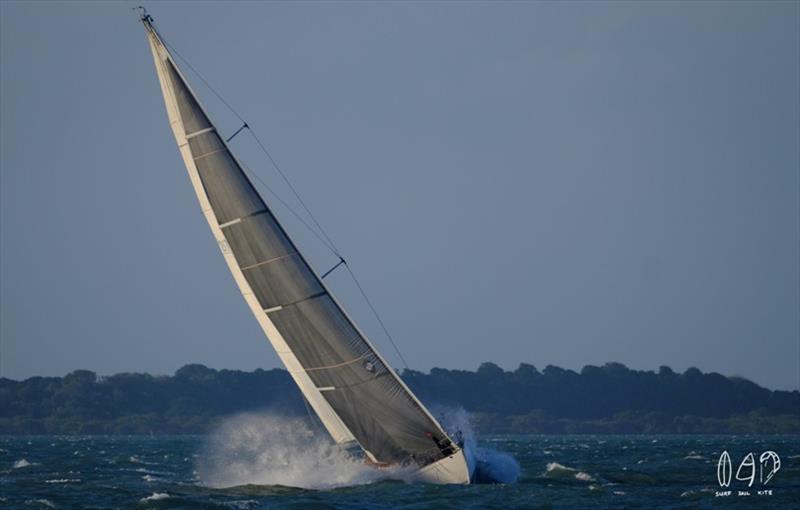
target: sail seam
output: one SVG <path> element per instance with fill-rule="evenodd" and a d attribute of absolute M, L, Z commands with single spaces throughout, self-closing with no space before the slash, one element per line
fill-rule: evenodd
<path fill-rule="evenodd" d="M 199 130 L 189 134 L 186 134 L 185 137 L 188 140 L 200 135 L 209 132 L 217 130 L 213 127 L 213 126 L 211 127 Z"/>
<path fill-rule="evenodd" d="M 269 212 L 267 209 L 262 209 L 246 215 L 224 223 L 218 225 L 221 228 L 225 228 L 229 226 L 233 225 L 242 221 L 245 219 L 253 217 Z"/>
<path fill-rule="evenodd" d="M 323 291 L 324 292 L 319 292 L 298 300 L 271 308 L 264 309 L 264 313 L 269 313 L 275 311 L 291 306 L 296 305 L 303 302 L 323 296 L 327 293 Z"/>
<path fill-rule="evenodd" d="M 220 149 L 205 153 L 201 155 L 192 158 L 196 161 L 198 160 L 217 153 L 223 152 L 227 152 L 227 149 L 223 148 L 221 149 Z"/>
<path fill-rule="evenodd" d="M 221 229 L 230 226 L 241 222 L 242 218 L 240 217 L 218 225 Z"/>
<path fill-rule="evenodd" d="M 249 270 L 269 263 L 290 257 L 299 253 L 295 251 L 270 259 L 250 265 L 245 267 L 240 267 L 241 271 Z"/>
<path fill-rule="evenodd" d="M 390 371 L 385 372 L 381 373 L 367 379 L 362 380 L 351 384 L 342 385 L 337 387 L 337 389 L 348 389 L 357 387 L 377 380 L 380 378 L 390 376 Z"/>
<path fill-rule="evenodd" d="M 345 366 L 356 362 L 364 358 L 368 354 L 366 353 L 351 360 L 336 364 L 331 365 L 306 368 L 299 370 L 289 370 L 290 373 L 299 372 L 308 372 L 312 371 L 325 370 Z"/>

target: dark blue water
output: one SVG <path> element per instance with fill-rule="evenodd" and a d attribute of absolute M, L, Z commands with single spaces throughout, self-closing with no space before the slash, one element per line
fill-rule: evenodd
<path fill-rule="evenodd" d="M 5 508 L 365 508 L 609 508 L 800 508 L 800 442 L 796 436 L 542 436 L 485 438 L 478 441 L 485 463 L 497 462 L 498 469 L 515 470 L 514 461 L 496 452 L 506 452 L 520 464 L 517 482 L 497 485 L 435 486 L 384 480 L 383 476 L 347 459 L 326 443 L 301 431 L 300 447 L 290 439 L 274 445 L 274 440 L 298 431 L 268 432 L 239 424 L 212 436 L 174 437 L 41 436 L 33 437 L 0 437 L 0 507 Z M 772 450 L 780 456 L 781 468 L 765 486 L 757 473 L 752 487 L 747 489 L 748 481 L 732 481 L 730 496 L 718 496 L 717 462 L 723 450 L 730 452 L 735 471 L 748 452 L 754 452 L 757 465 L 761 451 Z M 750 496 L 737 496 L 738 490 L 749 490 Z M 772 495 L 758 495 L 758 490 L 771 490 Z M 308 488 L 286 487 L 291 484 Z"/>

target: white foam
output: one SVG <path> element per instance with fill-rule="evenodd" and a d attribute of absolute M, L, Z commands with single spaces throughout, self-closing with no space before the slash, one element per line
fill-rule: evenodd
<path fill-rule="evenodd" d="M 558 479 L 573 478 L 580 481 L 592 482 L 596 480 L 589 474 L 571 467 L 563 465 L 557 462 L 549 462 L 546 468 L 545 477 Z"/>
<path fill-rule="evenodd" d="M 63 478 L 65 479 L 56 479 L 46 480 L 45 483 L 56 484 L 76 483 L 80 483 L 82 481 L 79 479 L 69 479 Z"/>
<path fill-rule="evenodd" d="M 156 493 L 154 492 L 151 496 L 145 497 L 139 500 L 142 502 L 149 501 L 153 501 L 165 499 L 169 498 L 171 496 L 167 493 Z"/>
<path fill-rule="evenodd" d="M 173 474 L 175 473 L 154 470 L 146 468 L 138 468 L 134 470 L 135 472 L 142 473 L 146 475 L 155 475 L 168 476 Z"/>
<path fill-rule="evenodd" d="M 546 467 L 546 471 L 545 476 L 552 475 L 551 478 L 564 472 L 575 472 L 575 469 L 561 464 L 557 462 L 549 462 Z"/>
<path fill-rule="evenodd" d="M 399 471 L 372 468 L 335 445 L 324 431 L 314 432 L 305 421 L 295 418 L 280 417 L 268 414 L 243 414 L 225 420 L 209 438 L 203 452 L 198 459 L 197 470 L 201 483 L 210 487 L 219 488 L 250 484 L 259 485 L 278 485 L 316 489 L 365 484 L 402 475 Z"/>
<path fill-rule="evenodd" d="M 700 455 L 692 454 L 694 455 L 688 455 L 684 457 L 684 460 L 704 460 L 704 457 Z"/>

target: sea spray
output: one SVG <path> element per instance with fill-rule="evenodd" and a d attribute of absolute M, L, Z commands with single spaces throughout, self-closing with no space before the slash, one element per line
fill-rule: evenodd
<path fill-rule="evenodd" d="M 478 446 L 476 435 L 470 421 L 469 415 L 462 407 L 455 408 L 440 406 L 431 406 L 440 423 L 454 439 L 463 441 L 463 446 L 469 467 L 474 467 L 473 476 L 473 483 L 514 483 L 519 478 L 521 471 L 520 466 L 516 459 L 510 454 L 489 448 Z"/>
<path fill-rule="evenodd" d="M 242 414 L 226 419 L 208 439 L 203 452 L 198 458 L 197 469 L 199 480 L 205 485 L 216 488 L 246 485 L 276 485 L 312 489 L 322 489 L 364 484 L 391 477 L 398 473 L 373 468 L 346 452 L 333 442 L 325 432 L 314 430 L 304 419 L 283 417 L 267 414 Z"/>

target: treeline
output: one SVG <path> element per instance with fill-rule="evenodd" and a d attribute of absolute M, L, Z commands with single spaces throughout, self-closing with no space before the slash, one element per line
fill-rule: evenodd
<path fill-rule="evenodd" d="M 657 372 L 631 370 L 619 363 L 585 367 L 580 373 L 549 365 L 542 372 L 525 362 L 513 371 L 505 371 L 493 363 L 485 363 L 476 371 L 434 369 L 428 374 L 407 369 L 401 376 L 425 404 L 446 408 L 461 407 L 471 414 L 473 423 L 480 433 L 800 433 L 800 391 L 770 391 L 742 378 L 728 377 L 691 368 L 681 375 L 664 366 Z M 207 433 L 224 417 L 241 412 L 269 412 L 296 416 L 308 413 L 302 397 L 287 372 L 280 369 L 252 371 L 216 370 L 200 365 L 186 365 L 171 376 L 127 373 L 104 377 L 80 369 L 63 377 L 34 377 L 20 382 L 0 377 L 0 434 L 170 434 Z"/>

